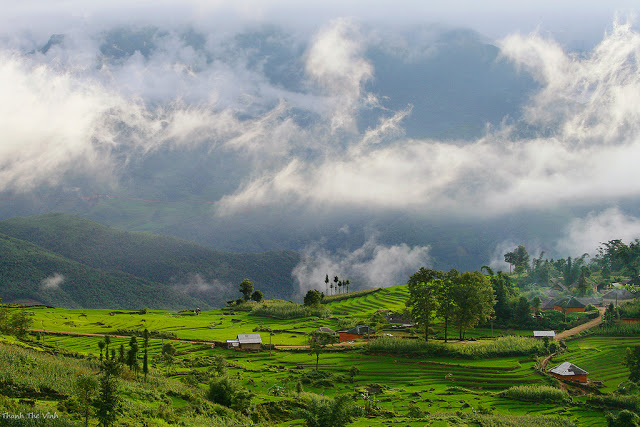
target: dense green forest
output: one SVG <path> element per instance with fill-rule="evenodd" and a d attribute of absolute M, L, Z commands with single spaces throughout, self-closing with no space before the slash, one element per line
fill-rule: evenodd
<path fill-rule="evenodd" d="M 251 278 L 259 289 L 269 298 L 289 298 L 292 293 L 293 285 L 290 273 L 300 258 L 294 252 L 273 252 L 253 254 L 236 254 L 220 252 L 180 239 L 150 234 L 120 231 L 81 217 L 64 214 L 46 214 L 37 216 L 11 219 L 0 222 L 2 252 L 0 272 L 5 301 L 24 301 L 58 305 L 63 307 L 162 308 L 214 307 L 222 305 L 227 298 L 237 296 L 237 285 L 245 278 Z"/>

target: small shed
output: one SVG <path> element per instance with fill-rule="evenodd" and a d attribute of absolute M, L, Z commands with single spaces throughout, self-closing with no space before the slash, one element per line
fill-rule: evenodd
<path fill-rule="evenodd" d="M 345 341 L 349 341 L 364 337 L 370 335 L 375 334 L 375 330 L 367 325 L 359 325 L 347 330 L 343 331 L 339 331 L 339 341 L 341 342 Z"/>
<path fill-rule="evenodd" d="M 231 349 L 250 350 L 260 350 L 262 347 L 262 340 L 260 334 L 238 334 L 236 340 L 226 340 L 227 348 Z"/>
<path fill-rule="evenodd" d="M 565 362 L 552 368 L 548 371 L 551 375 L 559 379 L 564 380 L 573 381 L 583 383 L 589 383 L 587 378 L 588 372 L 569 362 Z"/>
<path fill-rule="evenodd" d="M 542 338 L 547 337 L 551 339 L 555 339 L 555 332 L 553 331 L 533 331 L 533 334 L 534 338 L 539 338 L 544 339 Z"/>

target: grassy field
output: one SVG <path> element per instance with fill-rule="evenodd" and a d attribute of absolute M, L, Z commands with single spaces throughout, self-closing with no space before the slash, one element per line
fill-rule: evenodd
<path fill-rule="evenodd" d="M 430 356 L 387 352 L 368 353 L 365 346 L 328 346 L 320 355 L 316 372 L 316 355 L 296 346 L 307 343 L 308 333 L 322 325 L 336 330 L 345 324 L 361 322 L 380 310 L 401 311 L 407 298 L 406 287 L 396 287 L 327 303 L 336 314 L 326 319 L 312 317 L 284 320 L 252 315 L 249 311 L 214 310 L 201 312 L 200 316 L 172 311 L 116 312 L 109 310 L 76 310 L 32 308 L 33 328 L 100 335 L 82 336 L 55 334 L 31 334 L 25 343 L 6 336 L 0 346 L 0 360 L 5 372 L 17 371 L 2 378 L 0 383 L 5 389 L 22 391 L 7 398 L 0 397 L 0 409 L 18 411 L 21 393 L 33 397 L 33 390 L 53 390 L 48 396 L 36 397 L 35 411 L 60 411 L 72 425 L 77 425 L 79 414 L 60 409 L 73 393 L 73 379 L 82 371 L 98 372 L 101 334 L 144 329 L 169 334 L 186 341 L 171 340 L 177 352 L 174 362 L 169 363 L 162 358 L 161 349 L 169 338 L 151 338 L 149 356 L 153 386 L 136 381 L 132 372 L 122 378 L 120 391 L 125 400 L 123 425 L 143 425 L 144 420 L 154 420 L 150 425 L 167 425 L 179 421 L 187 425 L 245 425 L 250 421 L 246 416 L 210 403 L 205 396 L 209 381 L 216 376 L 210 369 L 217 356 L 226 359 L 226 374 L 254 394 L 254 421 L 266 425 L 303 425 L 295 410 L 312 396 L 335 396 L 347 394 L 355 399 L 355 404 L 366 410 L 351 424 L 355 426 L 493 425 L 506 426 L 607 425 L 603 410 L 585 405 L 586 397 L 575 396 L 556 402 L 521 400 L 500 395 L 514 386 L 559 388 L 559 382 L 538 373 L 536 357 L 527 350 L 519 356 L 479 358 L 462 358 L 466 350 L 457 352 L 461 357 Z M 629 374 L 621 362 L 626 347 L 637 344 L 637 338 L 591 336 L 567 342 L 568 351 L 555 358 L 549 367 L 567 360 L 589 371 L 589 377 L 604 383 L 603 393 L 613 391 Z M 270 328 L 275 333 L 261 332 L 264 342 L 293 347 L 287 350 L 242 352 L 213 347 L 209 341 L 223 342 L 241 333 L 251 333 L 257 328 Z M 516 344 L 525 338 L 497 339 L 503 335 L 529 335 L 531 331 L 503 331 L 495 329 L 494 337 L 462 343 L 453 340 L 447 348 L 455 349 L 489 346 L 508 341 Z M 129 338 L 112 337 L 111 348 L 128 347 Z M 474 337 L 491 337 L 491 330 L 474 331 Z M 411 333 L 388 329 L 380 332 L 398 335 Z M 34 349 L 11 350 L 18 345 Z M 39 374 L 30 379 L 28 369 Z"/>
<path fill-rule="evenodd" d="M 566 342 L 569 351 L 554 359 L 550 367 L 554 366 L 563 362 L 570 362 L 589 372 L 588 376 L 590 380 L 602 381 L 606 387 L 601 390 L 605 392 L 610 392 L 616 389 L 619 383 L 627 379 L 628 375 L 628 371 L 624 365 L 624 359 L 626 352 L 626 348 L 640 344 L 640 338 L 636 337 L 613 337 L 596 336 L 592 337 L 587 337 Z"/>

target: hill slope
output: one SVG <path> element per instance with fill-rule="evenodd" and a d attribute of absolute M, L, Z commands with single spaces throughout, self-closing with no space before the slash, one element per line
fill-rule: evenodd
<path fill-rule="evenodd" d="M 0 233 L 14 239 L 6 239 L 7 250 L 16 253 L 11 270 L 14 279 L 40 281 L 54 273 L 65 274 L 53 263 L 31 279 L 20 271 L 27 272 L 56 255 L 59 262 L 73 262 L 86 268 L 91 272 L 133 278 L 154 288 L 169 290 L 174 294 L 186 295 L 186 300 L 176 299 L 172 308 L 181 308 L 188 302 L 199 301 L 202 306 L 220 306 L 225 299 L 239 297 L 238 285 L 243 278 L 250 278 L 256 287 L 272 298 L 290 298 L 293 291 L 291 271 L 300 258 L 295 252 L 273 252 L 257 254 L 235 254 L 220 252 L 180 239 L 146 233 L 136 233 L 117 230 L 78 216 L 55 213 L 22 218 L 14 218 L 0 222 Z M 144 306 L 161 308 L 156 304 L 141 304 L 144 299 L 131 295 L 137 308 Z M 85 306 L 83 300 L 73 293 L 68 296 L 80 305 Z M 20 245 L 19 240 L 29 242 L 39 247 Z M 97 287 L 103 287 L 107 285 L 98 280 Z M 23 250 L 34 256 L 21 256 Z"/>

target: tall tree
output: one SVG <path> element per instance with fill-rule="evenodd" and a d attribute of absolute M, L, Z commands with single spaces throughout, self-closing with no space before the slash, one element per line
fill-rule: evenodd
<path fill-rule="evenodd" d="M 83 409 L 85 421 L 84 422 L 85 427 L 89 426 L 89 417 L 91 414 L 91 405 L 98 383 L 94 377 L 90 373 L 81 372 L 76 379 L 76 386 L 78 393 L 78 399 Z"/>
<path fill-rule="evenodd" d="M 98 346 L 100 350 L 100 361 L 104 360 L 103 359 L 103 351 L 105 347 L 105 342 L 103 341 L 99 341 L 98 344 Z"/>
<path fill-rule="evenodd" d="M 143 333 L 144 356 L 143 359 L 143 369 L 144 379 L 146 383 L 148 372 L 149 372 L 148 361 L 148 348 L 150 335 L 148 329 L 145 329 Z"/>
<path fill-rule="evenodd" d="M 248 279 L 245 279 L 241 282 L 240 287 L 240 291 L 243 295 L 243 297 L 244 301 L 249 301 L 254 290 L 254 286 L 252 282 Z"/>
<path fill-rule="evenodd" d="M 324 294 L 319 291 L 315 289 L 312 289 L 307 292 L 303 300 L 303 304 L 306 306 L 315 306 L 319 305 L 324 297 Z"/>
<path fill-rule="evenodd" d="M 408 303 L 411 307 L 411 313 L 413 318 L 417 324 L 423 326 L 425 330 L 425 340 L 428 341 L 430 325 L 438 304 L 438 289 L 440 281 L 438 279 L 428 282 L 422 282 L 410 285 L 409 288 L 410 295 Z"/>
<path fill-rule="evenodd" d="M 521 274 L 529 270 L 530 266 L 529 265 L 530 257 L 526 249 L 523 245 L 519 245 L 514 251 L 504 254 L 504 259 L 510 266 L 510 273 L 511 271 L 511 266 L 513 266 L 516 274 Z"/>
<path fill-rule="evenodd" d="M 138 360 L 139 345 L 135 336 L 132 336 L 129 342 L 129 349 L 127 353 L 127 364 L 131 370 L 135 372 L 137 377 L 139 367 Z"/>
<path fill-rule="evenodd" d="M 115 358 L 106 358 L 103 362 L 101 366 L 102 375 L 99 381 L 99 396 L 96 402 L 97 412 L 96 414 L 101 426 L 106 427 L 112 426 L 117 417 L 117 410 L 120 403 L 120 399 L 117 393 L 118 385 L 118 377 L 121 369 L 121 365 Z"/>
<path fill-rule="evenodd" d="M 325 279 L 325 284 L 326 288 L 325 290 L 327 293 L 328 295 L 329 291 L 329 279 L 328 274 L 326 274 Z"/>
<path fill-rule="evenodd" d="M 481 322 L 487 321 L 493 313 L 493 307 L 495 303 L 495 299 L 492 286 L 488 278 L 481 273 L 477 272 L 464 272 L 454 279 L 453 298 L 457 306 L 452 321 L 458 327 L 460 339 L 464 339 L 465 332 L 474 327 Z"/>
<path fill-rule="evenodd" d="M 316 371 L 318 371 L 320 354 L 323 352 L 327 345 L 336 342 L 336 338 L 334 334 L 330 333 L 322 332 L 317 332 L 312 334 L 309 342 L 309 346 L 310 352 L 316 356 Z"/>
<path fill-rule="evenodd" d="M 625 363 L 630 372 L 629 376 L 629 380 L 635 382 L 640 382 L 640 344 L 626 350 Z"/>

